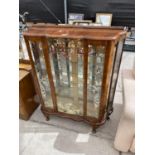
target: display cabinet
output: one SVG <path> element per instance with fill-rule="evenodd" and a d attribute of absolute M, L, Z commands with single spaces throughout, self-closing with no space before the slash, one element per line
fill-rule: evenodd
<path fill-rule="evenodd" d="M 123 41 L 127 32 L 122 29 L 124 28 L 106 27 L 99 27 L 65 26 L 44 25 L 40 26 L 39 25 L 30 27 L 27 32 L 24 32 L 24 36 L 34 74 L 35 82 L 40 99 L 41 105 L 41 110 L 48 121 L 50 115 L 55 115 L 70 118 L 79 121 L 84 121 L 92 125 L 94 132 L 97 127 L 105 122 L 112 110 L 112 105 L 119 69 L 122 52 Z"/>

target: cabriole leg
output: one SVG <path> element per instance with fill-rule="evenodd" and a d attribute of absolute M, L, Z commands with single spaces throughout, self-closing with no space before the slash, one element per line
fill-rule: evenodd
<path fill-rule="evenodd" d="M 49 121 L 49 114 L 45 113 L 41 108 L 41 110 L 46 119 L 46 121 Z"/>
<path fill-rule="evenodd" d="M 98 126 L 94 125 L 92 127 L 92 133 L 96 133 L 96 129 L 97 127 Z"/>

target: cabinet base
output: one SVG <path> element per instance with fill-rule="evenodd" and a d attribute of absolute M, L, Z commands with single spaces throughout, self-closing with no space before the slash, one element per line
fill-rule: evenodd
<path fill-rule="evenodd" d="M 84 116 L 69 114 L 61 112 L 56 111 L 58 112 L 51 110 L 53 109 L 49 109 L 47 108 L 41 107 L 41 110 L 46 119 L 46 121 L 49 121 L 50 117 L 50 115 L 54 115 L 60 117 L 67 118 L 71 119 L 75 121 L 81 121 L 85 122 L 91 126 L 92 126 L 92 133 L 96 133 L 96 129 L 100 126 L 104 124 L 106 121 L 106 119 L 105 119 L 100 122 L 99 121 L 97 118 L 95 118 L 88 116 Z"/>

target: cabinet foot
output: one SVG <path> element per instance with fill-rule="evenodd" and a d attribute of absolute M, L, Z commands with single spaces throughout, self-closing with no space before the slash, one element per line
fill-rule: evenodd
<path fill-rule="evenodd" d="M 113 110 L 113 108 L 111 108 L 108 112 L 106 119 L 106 120 L 110 120 L 110 115 L 112 114 Z"/>
<path fill-rule="evenodd" d="M 106 119 L 109 120 L 110 120 L 110 116 L 108 115 Z"/>
<path fill-rule="evenodd" d="M 96 133 L 96 126 L 93 126 L 92 129 L 92 133 Z"/>
<path fill-rule="evenodd" d="M 46 117 L 46 121 L 49 121 L 49 116 L 44 116 Z"/>
<path fill-rule="evenodd" d="M 50 119 L 49 115 L 43 112 L 43 114 L 45 117 L 46 121 L 49 121 L 49 117 Z"/>

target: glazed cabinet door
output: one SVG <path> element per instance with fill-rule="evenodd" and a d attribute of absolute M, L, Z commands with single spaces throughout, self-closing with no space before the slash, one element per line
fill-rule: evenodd
<path fill-rule="evenodd" d="M 69 114 L 79 115 L 83 115 L 83 61 L 82 44 L 83 43 L 78 40 L 49 38 L 48 37 L 49 53 L 51 68 L 51 70 L 53 77 L 54 84 L 55 88 L 56 96 L 58 111 L 61 112 Z"/>
<path fill-rule="evenodd" d="M 105 45 L 101 45 L 89 44 L 88 47 L 88 69 L 87 86 L 87 115 L 93 117 L 98 118 L 99 116 L 100 101 L 101 97 L 102 89 L 102 81 L 104 73 L 105 57 Z"/>
<path fill-rule="evenodd" d="M 78 115 L 86 117 L 93 117 L 97 119 L 99 116 L 99 112 L 101 93 L 102 82 L 104 69 L 105 53 L 105 45 L 92 43 L 87 40 L 62 39 L 58 39 L 48 38 L 49 54 L 51 66 L 51 72 L 52 72 L 55 89 L 58 111 L 70 114 Z"/>

